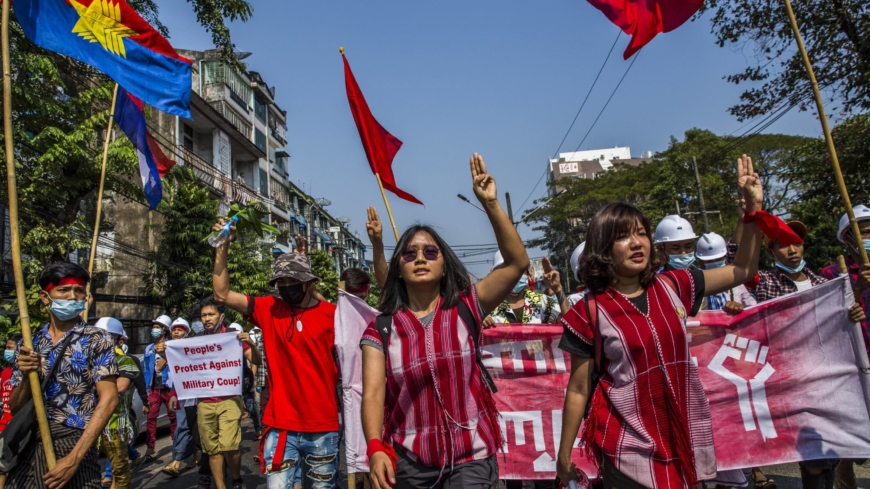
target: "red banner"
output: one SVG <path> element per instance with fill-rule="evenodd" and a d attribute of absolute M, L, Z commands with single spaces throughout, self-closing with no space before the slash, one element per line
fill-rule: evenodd
<path fill-rule="evenodd" d="M 870 370 L 859 325 L 850 323 L 846 311 L 853 301 L 847 281 L 837 280 L 754 307 L 734 317 L 721 312 L 704 312 L 687 322 L 691 350 L 712 409 L 718 470 L 827 458 L 870 458 Z M 562 422 L 562 408 L 570 367 L 570 355 L 558 349 L 563 327 L 552 325 L 496 327 L 484 331 L 482 346 L 485 363 L 500 390 L 495 398 L 502 415 L 501 427 L 506 441 L 503 455 L 498 455 L 502 479 L 553 479 Z M 589 475 L 591 465 L 575 442 L 572 460 Z"/>

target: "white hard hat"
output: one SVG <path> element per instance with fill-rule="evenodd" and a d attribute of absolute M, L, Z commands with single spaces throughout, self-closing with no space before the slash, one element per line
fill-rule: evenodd
<path fill-rule="evenodd" d="M 190 331 L 190 326 L 188 321 L 180 317 L 179 317 L 172 322 L 171 328 L 173 329 L 178 326 L 183 327 L 186 331 L 188 334 Z"/>
<path fill-rule="evenodd" d="M 870 208 L 863 205 L 858 205 L 853 207 L 853 212 L 857 222 L 870 219 Z M 840 220 L 837 237 L 840 242 L 845 243 L 844 239 L 844 235 L 846 231 L 850 226 L 848 214 L 844 214 Z"/>
<path fill-rule="evenodd" d="M 655 235 L 655 244 L 692 239 L 697 238 L 690 223 L 685 219 L 677 215 L 668 215 L 660 222 L 656 228 Z"/>
<path fill-rule="evenodd" d="M 586 242 L 585 241 L 578 245 L 572 253 L 570 260 L 570 265 L 572 270 L 574 274 L 575 279 L 579 282 L 580 281 L 579 274 L 579 260 L 585 247 Z"/>
<path fill-rule="evenodd" d="M 231 331 L 235 331 L 240 333 L 244 332 L 243 327 L 239 324 L 234 322 L 230 324 L 227 328 L 227 329 Z"/>
<path fill-rule="evenodd" d="M 498 267 L 499 266 L 504 263 L 504 259 L 500 251 L 500 250 L 494 254 L 493 259 L 493 265 L 491 269 L 491 271 Z"/>
<path fill-rule="evenodd" d="M 725 257 L 727 253 L 727 245 L 725 239 L 721 236 L 715 233 L 706 233 L 701 236 L 696 245 L 696 257 L 703 260 L 716 260 Z"/>
<path fill-rule="evenodd" d="M 172 319 L 167 315 L 162 315 L 152 321 L 152 324 L 159 324 L 165 329 L 169 329 L 171 325 L 172 321 Z"/>
<path fill-rule="evenodd" d="M 110 317 L 102 317 L 95 323 L 95 327 L 116 335 L 121 336 L 124 334 L 124 329 L 122 323 L 118 320 L 114 318 Z"/>
<path fill-rule="evenodd" d="M 122 332 L 121 337 L 126 340 L 129 339 L 128 334 L 127 336 L 126 330 L 122 328 Z"/>

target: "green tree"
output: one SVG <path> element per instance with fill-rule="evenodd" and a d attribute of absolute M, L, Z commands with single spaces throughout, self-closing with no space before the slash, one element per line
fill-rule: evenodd
<path fill-rule="evenodd" d="M 378 285 L 374 272 L 370 270 L 366 273 L 368 273 L 370 280 L 369 296 L 367 302 L 371 307 L 377 308 L 380 300 L 381 293 L 381 289 Z"/>
<path fill-rule="evenodd" d="M 317 286 L 317 290 L 330 302 L 335 303 L 337 300 L 337 294 L 339 278 L 339 274 L 336 270 L 333 258 L 326 251 L 320 250 L 311 250 L 309 256 L 312 272 L 321 279 Z"/>
<path fill-rule="evenodd" d="M 796 42 L 782 1 L 756 0 L 708 0 L 701 11 L 712 10 L 712 30 L 720 47 L 727 45 L 746 53 L 750 64 L 741 72 L 727 76 L 727 80 L 736 84 L 747 82 L 755 86 L 743 92 L 740 103 L 730 108 L 730 112 L 742 120 L 769 113 L 782 102 L 797 103 L 801 110 L 808 110 L 813 104 L 809 80 L 796 47 Z M 825 87 L 828 95 L 843 105 L 829 107 L 829 114 L 841 111 L 845 114 L 870 108 L 870 4 L 864 0 L 798 0 L 791 2 L 820 86 Z"/>
<path fill-rule="evenodd" d="M 149 260 L 152 264 L 142 278 L 147 294 L 160 303 L 172 316 L 187 315 L 190 307 L 213 293 L 212 280 L 215 251 L 206 241 L 217 219 L 218 202 L 210 198 L 208 189 L 200 186 L 188 168 L 177 167 L 170 173 L 179 183 L 168 186 L 167 195 L 158 208 L 164 215 L 164 222 L 153 227 L 161 231 L 162 238 L 157 250 L 150 255 Z M 228 268 L 231 286 L 237 292 L 250 295 L 269 295 L 273 290 L 267 283 L 271 277 L 271 239 L 262 239 L 251 233 L 240 232 L 239 236 L 230 246 Z M 237 319 L 237 315 L 231 314 L 232 318 Z"/>

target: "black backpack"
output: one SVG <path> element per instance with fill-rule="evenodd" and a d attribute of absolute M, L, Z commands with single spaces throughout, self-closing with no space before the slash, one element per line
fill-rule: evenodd
<path fill-rule="evenodd" d="M 476 361 L 483 379 L 485 383 L 494 394 L 498 390 L 487 369 L 483 364 L 479 340 L 480 333 L 479 326 L 475 320 L 471 311 L 465 303 L 460 300 L 457 305 L 458 310 L 458 314 L 467 327 L 474 343 Z M 392 330 L 392 315 L 382 314 L 376 318 L 376 326 L 380 335 L 384 349 L 385 357 L 390 337 Z"/>

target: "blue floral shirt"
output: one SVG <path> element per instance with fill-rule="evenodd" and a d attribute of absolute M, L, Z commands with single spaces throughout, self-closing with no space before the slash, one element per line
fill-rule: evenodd
<path fill-rule="evenodd" d="M 54 377 L 49 380 L 44 390 L 44 396 L 48 420 L 70 427 L 83 430 L 89 421 L 99 400 L 95 384 L 107 377 L 119 375 L 119 369 L 111 336 L 102 330 L 80 322 L 67 333 L 75 335 L 65 353 Z M 46 325 L 33 335 L 34 349 L 43 359 L 39 376 L 42 381 L 54 363 L 58 361 L 59 349 L 63 339 L 53 344 Z M 17 357 L 12 366 L 13 372 L 9 384 L 14 387 L 20 385 L 24 374 L 18 368 Z M 23 341 L 18 344 L 20 350 Z"/>

